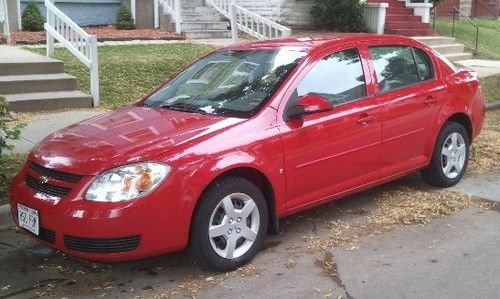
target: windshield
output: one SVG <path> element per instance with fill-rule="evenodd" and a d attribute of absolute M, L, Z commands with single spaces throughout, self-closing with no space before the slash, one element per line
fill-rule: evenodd
<path fill-rule="evenodd" d="M 305 52 L 291 49 L 280 49 L 278 50 L 268 50 L 218 51 L 198 61 L 145 100 L 144 105 L 151 107 L 163 107 L 175 110 L 209 114 L 225 115 L 239 117 L 249 117 L 259 111 L 262 106 L 291 71 L 305 55 Z"/>

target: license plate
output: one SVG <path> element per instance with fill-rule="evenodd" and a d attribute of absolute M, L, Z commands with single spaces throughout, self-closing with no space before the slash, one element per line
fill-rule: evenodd
<path fill-rule="evenodd" d="M 39 214 L 37 210 L 18 204 L 17 206 L 19 226 L 29 231 L 38 236 L 39 234 Z"/>

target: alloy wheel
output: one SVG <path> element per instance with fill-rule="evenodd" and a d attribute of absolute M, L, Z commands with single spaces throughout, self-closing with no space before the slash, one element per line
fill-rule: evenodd
<path fill-rule="evenodd" d="M 220 256 L 227 259 L 232 259 L 237 258 L 245 254 L 252 246 L 256 240 L 260 225 L 260 216 L 258 208 L 254 200 L 246 194 L 242 193 L 232 193 L 221 200 L 215 208 L 211 215 L 208 230 L 209 234 L 210 243 L 214 251 Z"/>
<path fill-rule="evenodd" d="M 447 178 L 452 179 L 456 178 L 461 172 L 465 164 L 467 147 L 463 136 L 459 133 L 453 131 L 446 139 L 443 145 L 441 152 L 441 166 L 443 172 Z"/>

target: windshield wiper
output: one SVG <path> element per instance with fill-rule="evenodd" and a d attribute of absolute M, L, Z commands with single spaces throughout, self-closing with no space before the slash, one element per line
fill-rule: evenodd
<path fill-rule="evenodd" d="M 160 107 L 165 108 L 172 110 L 186 112 L 204 114 L 204 115 L 209 114 L 209 113 L 204 110 L 200 108 L 196 107 L 183 103 L 175 103 L 171 104 L 166 104 L 160 105 Z"/>

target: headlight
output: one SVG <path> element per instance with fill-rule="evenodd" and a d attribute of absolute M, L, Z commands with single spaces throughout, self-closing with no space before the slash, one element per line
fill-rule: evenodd
<path fill-rule="evenodd" d="M 155 189 L 171 171 L 171 167 L 165 164 L 149 162 L 138 163 L 122 166 L 105 172 L 97 176 L 86 193 L 85 198 L 87 200 L 102 202 L 114 202 L 127 201 L 139 198 L 149 193 Z"/>

